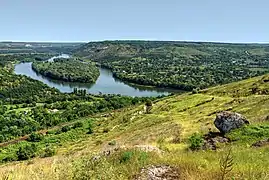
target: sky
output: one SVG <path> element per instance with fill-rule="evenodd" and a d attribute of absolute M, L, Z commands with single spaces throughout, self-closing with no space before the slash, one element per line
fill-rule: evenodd
<path fill-rule="evenodd" d="M 0 0 L 0 20 L 1 24 L 0 33 L 0 41 L 40 41 L 69 42 L 113 40 L 139 39 L 144 40 L 168 40 L 191 41 L 244 42 L 264 43 L 269 41 L 269 0 Z"/>

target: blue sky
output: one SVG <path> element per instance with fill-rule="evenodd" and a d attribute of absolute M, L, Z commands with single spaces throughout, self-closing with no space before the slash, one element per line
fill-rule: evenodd
<path fill-rule="evenodd" d="M 1 24 L 0 33 L 0 41 L 6 40 L 21 41 L 95 41 L 104 40 L 127 39 L 166 40 L 218 41 L 225 42 L 269 42 L 269 2 L 266 0 L 0 0 L 0 20 Z"/>

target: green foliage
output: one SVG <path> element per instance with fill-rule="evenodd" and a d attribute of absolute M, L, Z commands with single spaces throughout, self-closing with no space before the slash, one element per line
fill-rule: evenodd
<path fill-rule="evenodd" d="M 67 132 L 71 130 L 71 126 L 67 125 L 65 127 L 64 125 L 61 129 L 61 132 L 64 132 L 62 133 Z"/>
<path fill-rule="evenodd" d="M 51 157 L 55 155 L 56 153 L 56 152 L 55 148 L 51 147 L 52 146 L 47 146 L 44 151 L 42 155 L 40 156 L 44 158 L 47 157 Z"/>
<path fill-rule="evenodd" d="M 151 85 L 161 87 L 170 87 L 188 91 L 198 88 L 204 88 L 215 85 L 224 84 L 251 77 L 264 74 L 269 72 L 268 63 L 269 54 L 268 51 L 268 45 L 260 46 L 261 45 L 231 44 L 214 43 L 192 42 L 146 41 L 108 41 L 104 42 L 91 42 L 83 46 L 77 50 L 76 54 L 83 57 L 88 57 L 99 63 L 103 66 L 112 69 L 115 77 L 126 81 L 143 85 Z M 252 53 L 254 49 L 263 49 L 262 53 Z"/>
<path fill-rule="evenodd" d="M 244 126 L 244 127 L 237 129 L 231 132 L 227 135 L 231 140 L 236 140 L 242 142 L 249 143 L 269 137 L 269 126 L 266 122 L 265 124 L 255 125 Z"/>
<path fill-rule="evenodd" d="M 195 133 L 191 136 L 190 136 L 188 140 L 189 140 L 189 145 L 190 143 L 189 148 L 192 150 L 196 150 L 200 149 L 203 145 L 204 141 L 202 135 L 197 133 Z"/>
<path fill-rule="evenodd" d="M 132 156 L 133 156 L 133 152 L 131 151 L 125 151 L 127 152 L 123 152 L 123 153 L 120 157 L 119 161 L 121 162 L 119 163 L 124 163 L 130 160 L 131 160 Z"/>
<path fill-rule="evenodd" d="M 85 82 L 92 83 L 96 81 L 100 74 L 98 68 L 93 64 L 88 63 L 88 64 L 83 63 L 80 61 L 72 59 L 55 59 L 54 62 L 35 62 L 32 64 L 32 68 L 37 72 L 45 76 L 55 79 L 74 82 Z"/>
<path fill-rule="evenodd" d="M 74 129 L 78 128 L 83 127 L 83 122 L 79 121 L 79 122 L 74 123 L 72 127 Z"/>
<path fill-rule="evenodd" d="M 152 106 L 153 104 L 151 100 L 147 100 L 145 105 L 148 106 Z"/>
<path fill-rule="evenodd" d="M 16 155 L 17 153 L 18 160 L 27 160 L 33 157 L 35 157 L 35 154 L 37 150 L 37 148 L 35 144 L 26 144 L 25 146 L 21 146 L 17 152 Z"/>
<path fill-rule="evenodd" d="M 93 131 L 92 120 L 88 120 L 88 127 L 87 128 L 88 132 L 86 133 L 91 134 L 93 133 Z"/>
<path fill-rule="evenodd" d="M 152 108 L 153 104 L 151 100 L 147 100 L 145 105 L 146 107 L 146 113 L 149 114 Z"/>
<path fill-rule="evenodd" d="M 27 140 L 27 141 L 32 142 L 38 142 L 42 140 L 43 139 L 43 135 L 39 133 L 31 133 Z"/>

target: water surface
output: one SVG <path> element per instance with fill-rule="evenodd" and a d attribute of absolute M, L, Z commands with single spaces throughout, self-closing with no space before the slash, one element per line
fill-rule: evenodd
<path fill-rule="evenodd" d="M 100 76 L 94 84 L 86 83 L 66 82 L 49 78 L 37 73 L 32 69 L 31 64 L 33 63 L 20 63 L 15 66 L 15 74 L 25 75 L 34 79 L 41 81 L 51 87 L 56 88 L 62 92 L 66 92 L 68 93 L 73 92 L 74 88 L 82 89 L 86 89 L 88 93 L 95 94 L 118 94 L 132 96 L 152 96 L 167 95 L 172 92 L 175 92 L 175 90 L 168 89 L 154 88 L 147 88 L 147 87 L 131 85 L 114 78 L 112 73 L 109 69 L 99 68 L 100 72 Z M 54 57 L 48 60 L 52 61 L 57 57 Z M 68 56 L 60 56 L 64 57 L 68 58 Z"/>

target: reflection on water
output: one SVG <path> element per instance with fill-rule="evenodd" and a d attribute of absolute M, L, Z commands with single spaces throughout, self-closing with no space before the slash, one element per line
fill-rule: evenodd
<path fill-rule="evenodd" d="M 96 82 L 97 83 L 92 84 L 88 83 L 66 82 L 58 80 L 51 79 L 39 74 L 32 70 L 31 63 L 20 63 L 15 66 L 15 74 L 25 75 L 37 80 L 41 81 L 51 87 L 54 87 L 58 89 L 62 92 L 66 92 L 68 93 L 73 92 L 73 88 L 83 89 L 87 89 L 88 93 L 97 94 L 101 93 L 104 94 L 118 94 L 132 96 L 150 96 L 167 95 L 171 92 L 176 92 L 174 90 L 155 88 L 144 87 L 132 85 L 127 84 L 119 80 L 114 78 L 112 73 L 109 69 L 100 68 L 100 75 Z M 51 58 L 50 61 L 54 61 Z"/>

